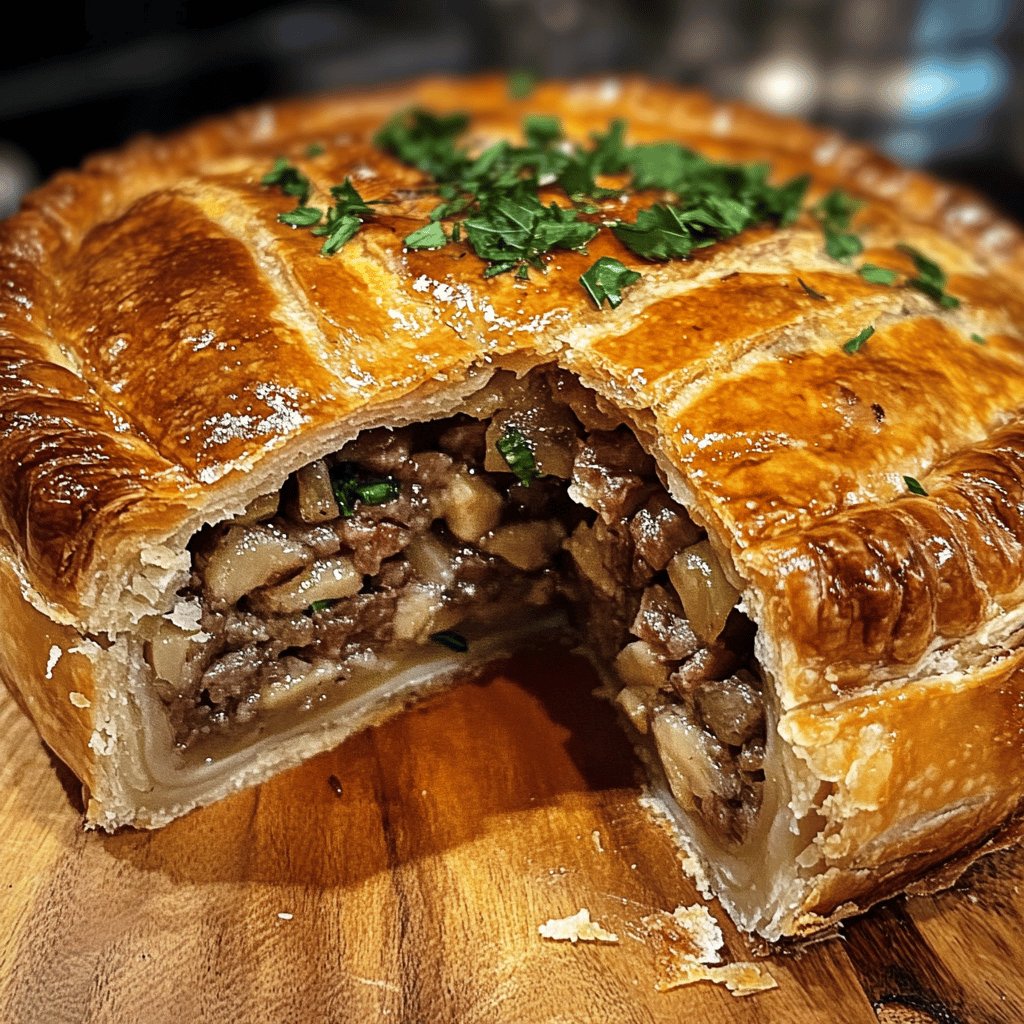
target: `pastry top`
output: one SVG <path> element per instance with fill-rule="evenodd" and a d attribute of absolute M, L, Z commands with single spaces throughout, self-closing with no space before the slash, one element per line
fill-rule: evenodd
<path fill-rule="evenodd" d="M 210 121 L 166 139 L 144 139 L 57 176 L 0 229 L 0 555 L 17 571 L 27 597 L 53 617 L 96 632 L 119 628 L 143 606 L 166 610 L 185 569 L 180 548 L 191 532 L 336 445 L 340 430 L 449 411 L 480 370 L 556 360 L 627 411 L 662 462 L 674 489 L 732 558 L 787 682 L 789 705 L 884 681 L 988 661 L 1014 627 L 1024 575 L 1024 342 L 1024 244 L 1020 231 L 971 194 L 892 164 L 868 149 L 804 124 L 633 78 L 539 86 L 526 100 L 509 100 L 503 79 L 426 80 L 385 90 L 281 103 Z M 647 262 L 602 230 L 583 252 L 557 251 L 543 273 L 483 277 L 484 264 L 464 242 L 429 251 L 407 251 L 402 242 L 436 204 L 425 175 L 372 144 L 375 132 L 396 111 L 412 106 L 470 114 L 469 140 L 519 139 L 525 114 L 559 116 L 569 137 L 581 140 L 624 117 L 629 142 L 674 140 L 718 160 L 770 162 L 773 180 L 812 175 L 806 206 L 836 187 L 866 202 L 854 221 L 866 251 L 849 266 L 826 254 L 820 224 L 806 211 L 790 227 L 758 226 L 679 261 Z M 365 199 L 386 201 L 338 254 L 321 257 L 317 238 L 276 221 L 295 201 L 260 182 L 280 154 L 311 178 L 313 204 L 329 205 L 328 188 L 349 176 Z M 961 306 L 948 310 L 917 289 L 869 283 L 855 272 L 863 261 L 915 273 L 905 243 L 940 263 Z M 644 275 L 617 309 L 596 309 L 577 279 L 600 256 L 613 256 Z M 853 355 L 842 346 L 870 325 L 876 333 Z M 928 495 L 909 494 L 905 476 L 919 480 Z"/>

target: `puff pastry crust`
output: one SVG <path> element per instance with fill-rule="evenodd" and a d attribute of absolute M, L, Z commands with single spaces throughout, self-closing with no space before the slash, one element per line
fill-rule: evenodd
<path fill-rule="evenodd" d="M 154 826 L 326 748 L 389 709 L 372 700 L 258 751 L 227 756 L 222 771 L 180 787 L 156 782 L 142 722 L 157 714 L 138 622 L 171 613 L 189 574 L 188 540 L 367 428 L 448 416 L 497 369 L 557 364 L 620 410 L 659 462 L 674 496 L 708 532 L 758 626 L 757 652 L 777 711 L 769 753 L 787 785 L 759 842 L 779 867 L 772 883 L 748 883 L 743 857 L 719 859 L 691 832 L 697 859 L 740 923 L 773 938 L 810 931 L 1015 836 L 1024 797 L 1024 344 L 1024 237 L 976 196 L 896 165 L 827 131 L 636 79 L 541 85 L 526 101 L 509 102 L 501 80 L 425 80 L 385 90 L 274 104 L 207 122 L 166 139 L 145 138 L 52 179 L 0 228 L 0 674 L 51 746 L 85 784 L 93 824 Z M 876 287 L 824 254 L 819 227 L 806 215 L 786 229 L 755 228 L 682 261 L 644 265 L 603 231 L 584 254 L 560 251 L 546 276 L 482 278 L 480 262 L 457 248 L 404 252 L 401 239 L 423 221 L 434 200 L 414 194 L 422 176 L 373 147 L 372 134 L 398 108 L 466 109 L 481 137 L 516 137 L 524 113 L 554 113 L 577 139 L 623 116 L 635 141 L 674 139 L 717 159 L 769 161 L 779 178 L 811 172 L 812 198 L 838 186 L 866 201 L 858 222 L 869 260 L 910 267 L 895 245 L 908 242 L 942 263 L 962 307 L 948 312 L 914 290 Z M 365 198 L 392 200 L 334 259 L 323 259 L 308 235 L 276 222 L 282 199 L 259 181 L 279 153 L 301 166 L 320 190 L 351 175 Z M 644 273 L 616 311 L 593 309 L 578 285 L 579 274 L 607 254 Z M 870 349 L 851 359 L 841 343 L 872 322 Z M 436 683 L 453 675 L 451 659 L 425 672 Z M 928 495 L 908 495 L 902 476 L 919 478 Z M 316 161 L 303 157 L 310 141 L 327 144 Z"/>

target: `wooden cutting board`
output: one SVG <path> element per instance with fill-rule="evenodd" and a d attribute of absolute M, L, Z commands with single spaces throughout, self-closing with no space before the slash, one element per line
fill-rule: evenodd
<path fill-rule="evenodd" d="M 157 833 L 83 833 L 75 781 L 47 752 L 8 696 L 0 696 L 0 843 L 0 1013 L 5 1024 L 245 1022 L 249 1024 L 372 1022 L 491 1024 L 682 1021 L 859 1024 L 1020 1024 L 1024 1019 L 1024 854 L 997 854 L 975 866 L 956 892 L 889 903 L 843 929 L 842 936 L 766 962 L 778 989 L 740 999 L 706 982 L 668 992 L 655 991 L 657 949 L 642 919 L 658 911 L 703 902 L 679 869 L 674 843 L 639 807 L 635 760 L 608 707 L 589 696 L 596 682 L 582 661 L 556 655 L 519 659 L 433 699 L 262 787 L 188 816 Z M 537 924 L 583 908 L 620 938 L 616 944 L 571 944 L 541 939 Z M 711 903 L 725 933 L 728 959 L 749 959 L 750 947 Z"/>

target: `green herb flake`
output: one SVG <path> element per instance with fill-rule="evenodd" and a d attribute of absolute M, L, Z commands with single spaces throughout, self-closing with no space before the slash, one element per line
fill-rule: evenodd
<path fill-rule="evenodd" d="M 874 334 L 875 330 L 874 326 L 868 326 L 855 336 L 844 343 L 843 348 L 844 352 L 851 355 L 857 353 Z"/>
<path fill-rule="evenodd" d="M 905 485 L 910 493 L 921 496 L 927 496 L 928 493 L 919 481 L 912 476 L 904 475 L 903 478 Z"/>
<path fill-rule="evenodd" d="M 860 277 L 869 283 L 887 286 L 891 286 L 897 281 L 899 274 L 895 271 L 865 262 L 857 271 Z"/>
<path fill-rule="evenodd" d="M 328 209 L 324 223 L 318 224 L 310 230 L 313 235 L 325 238 L 321 248 L 321 255 L 330 256 L 337 252 L 357 233 L 364 223 L 363 217 L 373 216 L 373 209 L 362 197 L 352 184 L 350 179 L 346 178 L 342 184 L 332 186 L 330 192 L 335 201 L 335 207 Z"/>
<path fill-rule="evenodd" d="M 633 147 L 626 160 L 634 171 L 633 188 L 658 188 L 676 193 L 681 198 L 675 203 L 657 203 L 639 212 L 633 225 L 622 221 L 612 225 L 613 234 L 634 253 L 644 258 L 659 261 L 689 257 L 693 251 L 733 237 L 750 227 L 764 223 L 786 226 L 796 218 L 809 182 L 808 176 L 801 176 L 779 186 L 768 185 L 769 166 L 760 163 L 740 164 L 715 163 L 673 143 L 657 143 Z"/>
<path fill-rule="evenodd" d="M 944 290 L 948 279 L 945 273 L 938 264 L 910 245 L 900 244 L 896 248 L 901 252 L 910 257 L 915 266 L 916 276 L 909 278 L 907 284 L 925 294 L 943 308 L 952 309 L 960 307 L 960 300 Z"/>
<path fill-rule="evenodd" d="M 330 475 L 333 493 L 342 517 L 347 518 L 354 516 L 359 504 L 373 505 L 382 505 L 397 498 L 400 493 L 399 484 L 391 478 L 377 480 L 359 481 L 355 467 L 347 463 L 342 463 L 331 468 Z"/>
<path fill-rule="evenodd" d="M 597 226 L 578 220 L 578 211 L 553 204 L 544 207 L 534 193 L 520 189 L 482 204 L 478 212 L 463 222 L 467 237 L 477 255 L 490 263 L 484 276 L 493 276 L 517 268 L 521 277 L 526 275 L 525 266 L 543 269 L 542 256 L 555 249 L 582 250 L 598 231 Z"/>
<path fill-rule="evenodd" d="M 617 259 L 610 257 L 600 257 L 578 280 L 599 309 L 605 300 L 612 309 L 618 307 L 622 301 L 622 289 L 640 280 L 641 274 L 626 267 Z"/>
<path fill-rule="evenodd" d="M 326 151 L 324 145 L 318 142 L 315 142 L 308 145 L 305 151 L 305 156 L 311 159 L 323 155 Z"/>
<path fill-rule="evenodd" d="M 970 340 L 975 343 L 979 345 L 987 345 L 987 339 L 979 334 L 975 333 L 970 333 Z"/>
<path fill-rule="evenodd" d="M 612 233 L 633 253 L 643 258 L 654 261 L 665 261 L 675 258 L 687 258 L 692 252 L 696 244 L 681 209 L 664 204 L 655 204 L 648 208 L 638 211 L 635 222 L 631 224 L 620 220 L 612 226 Z"/>
<path fill-rule="evenodd" d="M 528 98 L 536 88 L 538 77 L 533 71 L 526 69 L 518 69 L 510 72 L 507 81 L 507 93 L 510 99 L 519 100 Z"/>
<path fill-rule="evenodd" d="M 506 428 L 502 435 L 496 443 L 496 448 L 510 469 L 524 486 L 528 487 L 532 481 L 539 476 L 533 451 L 525 436 L 514 425 Z"/>
<path fill-rule="evenodd" d="M 451 180 L 468 161 L 465 152 L 456 146 L 456 140 L 467 128 L 470 119 L 462 112 L 438 116 L 419 107 L 397 114 L 378 131 L 374 138 L 375 145 L 440 180 Z"/>
<path fill-rule="evenodd" d="M 448 240 L 443 227 L 440 222 L 433 221 L 414 231 L 405 237 L 403 244 L 408 248 L 413 250 L 438 249 L 446 245 Z"/>
<path fill-rule="evenodd" d="M 444 630 L 430 635 L 431 641 L 457 653 L 464 653 L 468 651 L 469 645 L 465 637 L 458 633 L 452 630 Z"/>
<path fill-rule="evenodd" d="M 863 203 L 841 190 L 837 189 L 830 192 L 819 201 L 812 210 L 812 214 L 819 223 L 825 239 L 825 249 L 829 256 L 838 261 L 848 263 L 863 250 L 863 245 L 859 237 L 850 230 L 852 217 L 862 207 Z"/>
<path fill-rule="evenodd" d="M 311 183 L 307 176 L 283 157 L 278 157 L 271 170 L 264 175 L 260 180 L 263 187 L 276 187 L 285 194 L 297 198 L 299 206 L 304 206 L 309 196 L 311 189 Z"/>
<path fill-rule="evenodd" d="M 292 210 L 278 215 L 277 220 L 282 223 L 294 227 L 310 227 L 319 223 L 323 216 L 323 210 L 315 207 L 299 206 Z"/>
<path fill-rule="evenodd" d="M 308 611 L 312 614 L 318 613 L 330 607 L 335 603 L 333 599 L 325 599 L 312 602 L 308 609 Z"/>
<path fill-rule="evenodd" d="M 312 234 L 325 237 L 320 251 L 323 256 L 330 256 L 340 250 L 358 231 L 363 223 L 359 217 L 352 215 L 338 216 L 334 210 L 329 210 L 327 222 L 312 229 Z"/>
<path fill-rule="evenodd" d="M 537 148 L 543 148 L 563 138 L 564 134 L 560 120 L 556 116 L 534 114 L 526 117 L 523 122 L 523 130 L 528 143 Z"/>
<path fill-rule="evenodd" d="M 372 481 L 356 485 L 355 491 L 361 503 L 371 506 L 377 506 L 385 504 L 398 498 L 400 493 L 399 485 L 394 479 L 385 479 Z"/>
<path fill-rule="evenodd" d="M 827 296 L 808 285 L 802 278 L 797 277 L 797 280 L 804 292 L 811 298 L 820 301 L 829 301 Z"/>

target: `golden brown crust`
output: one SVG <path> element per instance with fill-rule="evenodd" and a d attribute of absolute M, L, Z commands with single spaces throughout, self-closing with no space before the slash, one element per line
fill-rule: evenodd
<path fill-rule="evenodd" d="M 458 376 L 485 354 L 554 352 L 592 383 L 654 413 L 660 433 L 706 515 L 724 530 L 754 575 L 763 545 L 850 508 L 895 510 L 903 499 L 902 473 L 924 478 L 935 465 L 985 441 L 1024 401 L 1016 276 L 1024 267 L 1020 233 L 970 195 L 890 164 L 864 148 L 794 122 L 635 80 L 544 86 L 528 101 L 510 105 L 497 78 L 469 82 L 428 81 L 377 93 L 292 102 L 209 122 L 165 140 L 142 140 L 53 180 L 0 230 L 6 285 L 0 299 L 6 376 L 0 451 L 6 487 L 0 504 L 8 547 L 36 590 L 70 617 L 88 619 L 97 569 L 109 563 L 129 519 L 135 533 L 175 534 L 237 474 L 298 433 L 404 394 L 440 375 Z M 838 185 L 872 200 L 861 217 L 870 258 L 906 266 L 892 245 L 907 240 L 933 255 L 952 273 L 951 290 L 967 299 L 959 316 L 942 315 L 920 294 L 869 285 L 823 254 L 820 233 L 809 218 L 787 231 L 751 231 L 688 262 L 640 266 L 646 277 L 617 312 L 591 310 L 576 281 L 580 272 L 605 253 L 639 264 L 606 232 L 583 254 L 560 253 L 551 272 L 524 285 L 506 276 L 484 282 L 478 260 L 459 247 L 403 255 L 400 240 L 431 206 L 429 197 L 383 213 L 335 259 L 322 259 L 307 234 L 274 221 L 287 202 L 257 182 L 277 152 L 296 160 L 321 188 L 352 173 L 367 199 L 390 197 L 421 178 L 371 146 L 372 133 L 389 113 L 411 103 L 470 111 L 481 134 L 512 134 L 530 109 L 558 114 L 577 138 L 625 115 L 637 139 L 675 137 L 719 157 L 770 159 L 780 176 L 811 170 L 817 192 Z M 842 341 L 879 319 L 870 357 L 851 359 L 840 350 Z M 309 140 L 324 140 L 329 152 L 317 161 L 301 157 Z M 797 275 L 832 300 L 816 303 L 798 286 Z M 990 339 L 984 348 L 966 341 L 973 330 Z M 32 453 L 40 465 L 13 473 Z"/>
<path fill-rule="evenodd" d="M 164 140 L 144 139 L 55 178 L 0 228 L 0 529 L 4 610 L 30 618 L 29 604 L 82 632 L 116 632 L 147 611 L 167 612 L 187 568 L 179 553 L 188 535 L 366 423 L 422 411 L 425 398 L 468 383 L 473 367 L 557 361 L 636 416 L 677 492 L 731 557 L 761 628 L 761 652 L 778 689 L 782 730 L 813 777 L 833 787 L 822 854 L 837 881 L 821 905 L 859 897 L 856 879 L 883 863 L 900 879 L 908 872 L 896 794 L 880 794 L 875 811 L 854 794 L 877 727 L 891 734 L 893 777 L 918 795 L 921 813 L 949 805 L 914 788 L 929 770 L 926 742 L 953 743 L 938 714 L 996 724 L 994 708 L 1016 724 L 988 739 L 985 763 L 971 762 L 979 800 L 933 833 L 945 843 L 974 841 L 1012 813 L 1022 787 L 1020 697 L 1024 684 L 1015 661 L 1024 614 L 1024 446 L 1023 235 L 980 200 L 822 130 L 634 79 L 544 85 L 528 100 L 510 104 L 500 79 L 463 81 L 428 80 L 383 91 L 284 103 L 210 121 Z M 371 146 L 372 134 L 391 113 L 410 104 L 469 111 L 480 139 L 515 134 L 526 112 L 556 113 L 577 139 L 625 116 L 634 140 L 675 139 L 717 158 L 769 160 L 779 178 L 809 171 L 813 197 L 838 186 L 868 201 L 858 221 L 870 261 L 910 271 L 898 243 L 911 243 L 943 264 L 962 307 L 945 312 L 918 291 L 871 285 L 824 253 L 820 229 L 808 215 L 786 230 L 755 229 L 683 261 L 647 265 L 602 231 L 587 253 L 558 253 L 545 276 L 482 278 L 480 261 L 464 246 L 404 253 L 401 238 L 424 221 L 434 199 L 414 193 L 422 177 Z M 300 165 L 319 191 L 351 174 L 365 198 L 390 200 L 338 257 L 319 257 L 315 239 L 275 221 L 290 202 L 258 181 L 279 153 Z M 644 273 L 619 309 L 595 311 L 578 285 L 578 275 L 604 254 Z M 93 767 L 83 739 L 95 726 L 68 713 L 59 697 L 34 718 L 87 782 Z M 8 658 L 0 674 L 24 694 L 39 684 L 39 647 L 28 664 Z M 870 323 L 877 329 L 867 348 L 852 357 L 841 346 Z M 849 860 L 843 847 L 876 852 L 874 865 Z M 908 495 L 904 474 L 923 481 L 928 497 Z M 303 156 L 312 140 L 327 145 L 322 158 Z"/>

